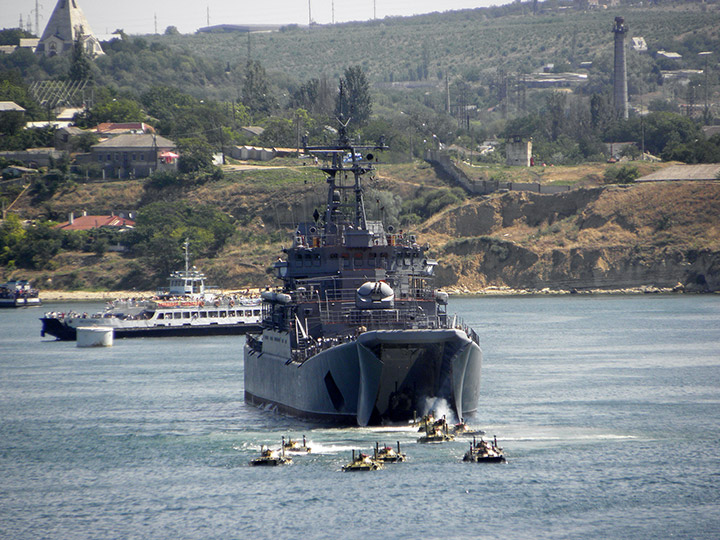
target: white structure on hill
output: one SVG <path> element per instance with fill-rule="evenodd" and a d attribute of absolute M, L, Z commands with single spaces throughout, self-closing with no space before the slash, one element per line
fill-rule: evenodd
<path fill-rule="evenodd" d="M 79 7 L 77 0 L 59 0 L 50 18 L 35 52 L 51 56 L 62 54 L 73 49 L 74 44 L 77 39 L 82 39 L 86 51 L 92 58 L 104 54 L 99 41 L 92 31 L 82 11 Z"/>

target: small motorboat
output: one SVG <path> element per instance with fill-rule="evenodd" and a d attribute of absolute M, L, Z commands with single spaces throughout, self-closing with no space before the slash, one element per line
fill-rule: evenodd
<path fill-rule="evenodd" d="M 475 437 L 473 437 L 473 441 L 471 442 L 469 451 L 463 456 L 463 461 L 480 463 L 481 462 L 506 462 L 502 448 L 498 447 L 496 437 L 494 437 L 492 443 L 481 438 L 480 441 L 476 441 Z"/>
<path fill-rule="evenodd" d="M 406 455 L 400 451 L 400 444 L 398 440 L 397 445 L 397 451 L 390 446 L 386 446 L 382 448 L 379 448 L 379 444 L 376 441 L 375 455 L 376 459 L 384 463 L 389 462 L 401 462 L 406 461 Z"/>
<path fill-rule="evenodd" d="M 383 469 L 383 462 L 371 457 L 364 453 L 358 452 L 357 458 L 356 455 L 355 450 L 352 451 L 352 461 L 348 464 L 342 467 L 342 470 L 351 472 L 358 471 L 371 471 Z"/>
<path fill-rule="evenodd" d="M 454 436 L 449 431 L 448 425 L 444 417 L 436 421 L 431 425 L 425 422 L 425 435 L 418 439 L 418 443 L 439 443 L 454 440 Z"/>
<path fill-rule="evenodd" d="M 283 436 L 282 440 L 282 446 L 285 452 L 298 453 L 311 453 L 311 447 L 307 446 L 306 439 L 303 434 L 302 443 L 301 445 L 298 441 L 288 438 L 287 442 Z"/>
<path fill-rule="evenodd" d="M 482 430 L 478 429 L 474 429 L 470 427 L 461 419 L 460 422 L 449 427 L 449 432 L 457 436 L 476 436 L 483 435 L 486 433 Z"/>
<path fill-rule="evenodd" d="M 273 466 L 284 465 L 292 463 L 292 458 L 289 456 L 285 456 L 284 451 L 271 449 L 270 447 L 261 447 L 261 456 L 250 461 L 250 466 Z"/>

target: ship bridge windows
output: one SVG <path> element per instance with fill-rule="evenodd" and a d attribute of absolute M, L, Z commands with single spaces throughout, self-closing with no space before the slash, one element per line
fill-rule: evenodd
<path fill-rule="evenodd" d="M 342 264 L 343 268 L 350 268 L 351 264 L 351 260 L 349 255 L 348 253 L 344 253 L 341 255 L 342 259 Z"/>

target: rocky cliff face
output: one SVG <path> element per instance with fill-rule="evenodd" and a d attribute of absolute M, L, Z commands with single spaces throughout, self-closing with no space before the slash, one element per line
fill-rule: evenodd
<path fill-rule="evenodd" d="M 687 291 L 720 291 L 720 183 L 638 185 L 627 188 L 613 187 L 576 190 L 556 195 L 541 195 L 530 193 L 509 193 L 480 200 L 474 200 L 436 217 L 426 224 L 424 232 L 454 238 L 446 243 L 440 256 L 443 264 L 438 276 L 441 286 L 461 286 L 470 290 L 490 286 L 505 286 L 521 289 L 620 289 L 650 285 L 665 288 L 682 284 Z"/>

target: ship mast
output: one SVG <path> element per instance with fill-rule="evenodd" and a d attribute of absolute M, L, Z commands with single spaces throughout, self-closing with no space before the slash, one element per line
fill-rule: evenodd
<path fill-rule="evenodd" d="M 189 271 L 189 241 L 186 237 L 184 244 L 183 243 L 185 255 L 185 276 L 187 276 Z"/>

